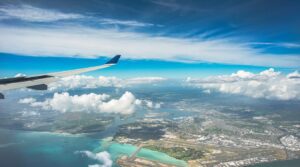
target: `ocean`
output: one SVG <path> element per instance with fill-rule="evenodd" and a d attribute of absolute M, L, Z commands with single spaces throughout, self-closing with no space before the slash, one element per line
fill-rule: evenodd
<path fill-rule="evenodd" d="M 39 166 L 48 167 L 88 167 L 89 165 L 100 164 L 101 162 L 90 158 L 82 154 L 78 154 L 79 151 L 90 151 L 96 153 L 106 151 L 110 154 L 110 156 L 113 161 L 113 166 L 118 166 L 115 162 L 117 158 L 123 155 L 131 155 L 136 149 L 136 147 L 132 145 L 115 143 L 105 139 L 98 139 L 82 135 L 78 135 L 60 134 L 44 132 L 31 132 L 11 130 L 0 129 L 0 155 L 1 159 L 0 164 L 1 167 L 41 167 Z M 172 164 L 176 164 L 179 166 L 188 166 L 185 162 L 171 157 L 163 153 L 149 150 L 147 149 L 142 149 L 137 156 Z"/>

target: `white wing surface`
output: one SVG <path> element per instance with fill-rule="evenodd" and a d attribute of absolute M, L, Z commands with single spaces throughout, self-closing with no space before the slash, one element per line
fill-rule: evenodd
<path fill-rule="evenodd" d="M 51 73 L 40 75 L 28 77 L 20 77 L 10 78 L 0 79 L 0 91 L 2 91 L 21 88 L 26 88 L 38 90 L 47 90 L 48 87 L 47 84 L 54 82 L 58 80 L 62 77 L 64 77 L 83 73 L 87 72 L 101 69 L 109 67 L 114 65 L 118 63 L 119 58 L 122 56 L 118 55 L 114 57 L 106 63 L 102 65 L 90 67 L 71 70 L 59 72 Z M 4 95 L 0 93 L 0 99 L 4 99 Z"/>

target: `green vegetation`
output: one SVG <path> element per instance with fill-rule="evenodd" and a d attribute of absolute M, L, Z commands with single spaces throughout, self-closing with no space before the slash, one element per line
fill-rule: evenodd
<path fill-rule="evenodd" d="M 207 128 L 203 131 L 209 134 L 223 134 L 221 133 L 225 130 L 217 127 L 209 127 L 211 128 Z"/>
<path fill-rule="evenodd" d="M 168 148 L 159 146 L 152 145 L 148 145 L 148 146 L 143 147 L 149 149 L 156 151 L 162 152 L 168 154 L 168 155 L 177 159 L 188 161 L 188 160 L 192 160 L 199 159 L 203 156 L 204 152 L 203 151 L 191 148 L 176 147 L 172 147 Z"/>
<path fill-rule="evenodd" d="M 55 120 L 51 128 L 55 131 L 61 131 L 74 134 L 81 133 L 88 133 L 99 132 L 105 130 L 105 127 L 110 124 L 113 120 L 113 117 L 101 117 L 93 113 L 81 113 L 77 112 L 79 113 L 65 113 Z"/>

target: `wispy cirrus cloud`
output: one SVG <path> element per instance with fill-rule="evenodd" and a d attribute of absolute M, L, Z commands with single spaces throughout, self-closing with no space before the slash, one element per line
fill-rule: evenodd
<path fill-rule="evenodd" d="M 1 6 L 0 9 L 0 20 L 15 19 L 16 19 L 28 22 L 52 22 L 64 20 L 73 20 L 84 19 L 86 20 L 104 25 L 109 25 L 114 26 L 116 25 L 121 26 L 140 27 L 155 26 L 155 24 L 148 23 L 136 21 L 137 20 L 122 20 L 110 18 L 99 18 L 83 14 L 73 13 L 66 13 L 61 11 L 50 9 L 43 8 L 39 8 L 34 6 L 23 4 L 24 5 L 19 5 L 17 6 L 13 5 Z"/>
<path fill-rule="evenodd" d="M 281 47 L 290 48 L 300 48 L 300 43 L 296 43 L 284 42 L 276 42 L 278 43 L 274 42 L 252 42 L 247 44 L 252 45 L 256 45 L 271 46 Z"/>
<path fill-rule="evenodd" d="M 1 19 L 17 19 L 30 22 L 51 22 L 63 20 L 71 20 L 84 18 L 85 16 L 80 14 L 70 13 L 66 13 L 55 10 L 38 8 L 33 6 L 28 5 L 24 5 L 16 6 L 9 5 L 5 6 L 1 6 L 0 9 L 0 14 L 2 15 Z"/>
<path fill-rule="evenodd" d="M 54 22 L 64 20 L 74 20 L 73 25 L 58 24 L 41 27 L 37 24 L 25 27 L 21 26 L 11 26 L 4 24 L 0 26 L 0 52 L 25 55 L 34 56 L 49 56 L 74 57 L 76 56 L 88 58 L 94 58 L 98 56 L 120 54 L 126 55 L 126 58 L 135 59 L 155 59 L 184 62 L 204 62 L 245 65 L 265 66 L 286 67 L 299 67 L 300 56 L 296 54 L 280 54 L 266 53 L 263 49 L 259 49 L 252 45 L 278 45 L 290 48 L 296 48 L 300 47 L 297 43 L 282 43 L 278 44 L 272 43 L 242 43 L 235 39 L 235 40 L 228 37 L 223 37 L 210 39 L 206 39 L 200 35 L 196 38 L 183 38 L 160 35 L 154 35 L 150 33 L 132 32 L 113 29 L 114 25 L 118 25 L 136 27 L 143 27 L 156 26 L 158 25 L 132 20 L 121 20 L 110 18 L 99 18 L 83 14 L 71 13 L 66 13 L 56 10 L 39 8 L 28 5 L 21 5 L 19 6 L 0 6 L 1 19 L 17 19 L 28 22 Z M 85 21 L 105 25 L 111 25 L 112 28 L 89 27 L 75 20 L 82 19 L 83 17 Z"/>
<path fill-rule="evenodd" d="M 28 27 L 23 27 L 1 26 L 0 29 L 1 36 L 0 43 L 0 52 L 37 56 L 52 56 L 73 57 L 77 56 L 89 58 L 94 58 L 100 55 L 106 55 L 123 54 L 126 58 L 137 59 L 156 59 L 173 61 L 206 62 L 249 65 L 290 67 L 299 67 L 300 56 L 292 54 L 284 54 L 280 55 L 264 53 L 262 50 L 251 47 L 230 39 L 231 38 L 215 39 L 208 40 L 202 39 L 169 37 L 163 36 L 155 36 L 145 33 L 121 31 L 110 29 L 100 29 L 82 26 Z"/>
<path fill-rule="evenodd" d="M 120 20 L 114 19 L 104 18 L 99 20 L 100 24 L 112 25 L 116 25 L 127 26 L 139 27 L 154 26 L 154 24 L 148 23 L 140 22 L 133 20 Z"/>

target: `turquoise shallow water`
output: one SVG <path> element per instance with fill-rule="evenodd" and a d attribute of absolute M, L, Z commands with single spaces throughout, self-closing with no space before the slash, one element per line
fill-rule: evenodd
<path fill-rule="evenodd" d="M 0 159 L 1 157 L 0 166 L 3 167 L 22 167 L 26 167 L 28 166 L 33 167 L 37 166 L 50 167 L 56 166 L 57 167 L 67 167 L 65 166 L 82 167 L 87 166 L 90 162 L 90 160 L 84 157 L 74 154 L 75 150 L 90 150 L 97 147 L 97 141 L 88 138 L 82 137 L 77 136 L 77 137 L 66 135 L 60 135 L 47 133 L 31 132 L 25 132 L 4 130 L 0 130 L 1 139 L 0 141 L 0 145 L 5 145 L 0 148 Z M 6 143 L 10 143 L 8 147 Z"/>
<path fill-rule="evenodd" d="M 77 151 L 90 150 L 88 151 L 97 152 L 106 151 L 110 153 L 112 159 L 115 160 L 122 155 L 130 155 L 135 151 L 136 147 L 131 145 L 115 143 L 84 136 L 79 136 L 58 134 L 38 132 L 29 132 L 5 130 L 0 129 L 0 166 L 3 167 L 24 167 L 28 166 L 33 167 L 37 166 L 50 167 L 64 167 L 68 166 L 77 167 L 86 167 L 89 165 L 98 163 L 98 162 L 80 154 L 74 153 Z M 166 163 L 175 164 L 181 166 L 186 166 L 186 163 L 171 157 L 163 153 L 152 151 L 143 148 L 137 156 L 151 159 L 152 160 L 158 160 Z M 116 166 L 115 162 L 112 166 Z"/>
<path fill-rule="evenodd" d="M 139 153 L 136 155 L 139 157 L 146 158 L 152 160 L 154 160 L 170 164 L 172 164 L 180 166 L 187 166 L 187 163 L 186 165 L 185 161 L 178 160 L 165 154 L 160 152 L 154 151 L 147 149 L 141 149 Z M 108 151 L 113 157 L 113 159 L 115 159 L 120 155 L 130 155 L 138 148 L 132 145 L 124 144 L 113 143 L 108 147 Z"/>
<path fill-rule="evenodd" d="M 130 155 L 135 151 L 136 147 L 132 145 L 115 143 L 116 142 L 110 142 L 106 140 L 100 140 L 84 136 L 78 136 L 39 132 L 33 132 L 15 131 L 0 129 L 0 167 L 41 167 L 39 166 L 48 167 L 66 167 L 70 166 L 75 167 L 88 167 L 88 165 L 99 163 L 97 162 L 79 154 L 75 154 L 76 151 L 88 150 L 94 152 L 106 151 L 110 153 L 112 159 L 115 160 L 120 156 L 125 155 Z M 185 162 L 168 156 L 166 154 L 146 149 L 142 149 L 137 156 L 172 164 L 176 164 L 179 166 L 186 166 Z M 296 160 L 280 161 L 268 163 L 253 165 L 253 167 L 298 167 L 300 163 L 300 159 L 296 159 Z M 117 166 L 114 162 L 113 166 Z"/>

